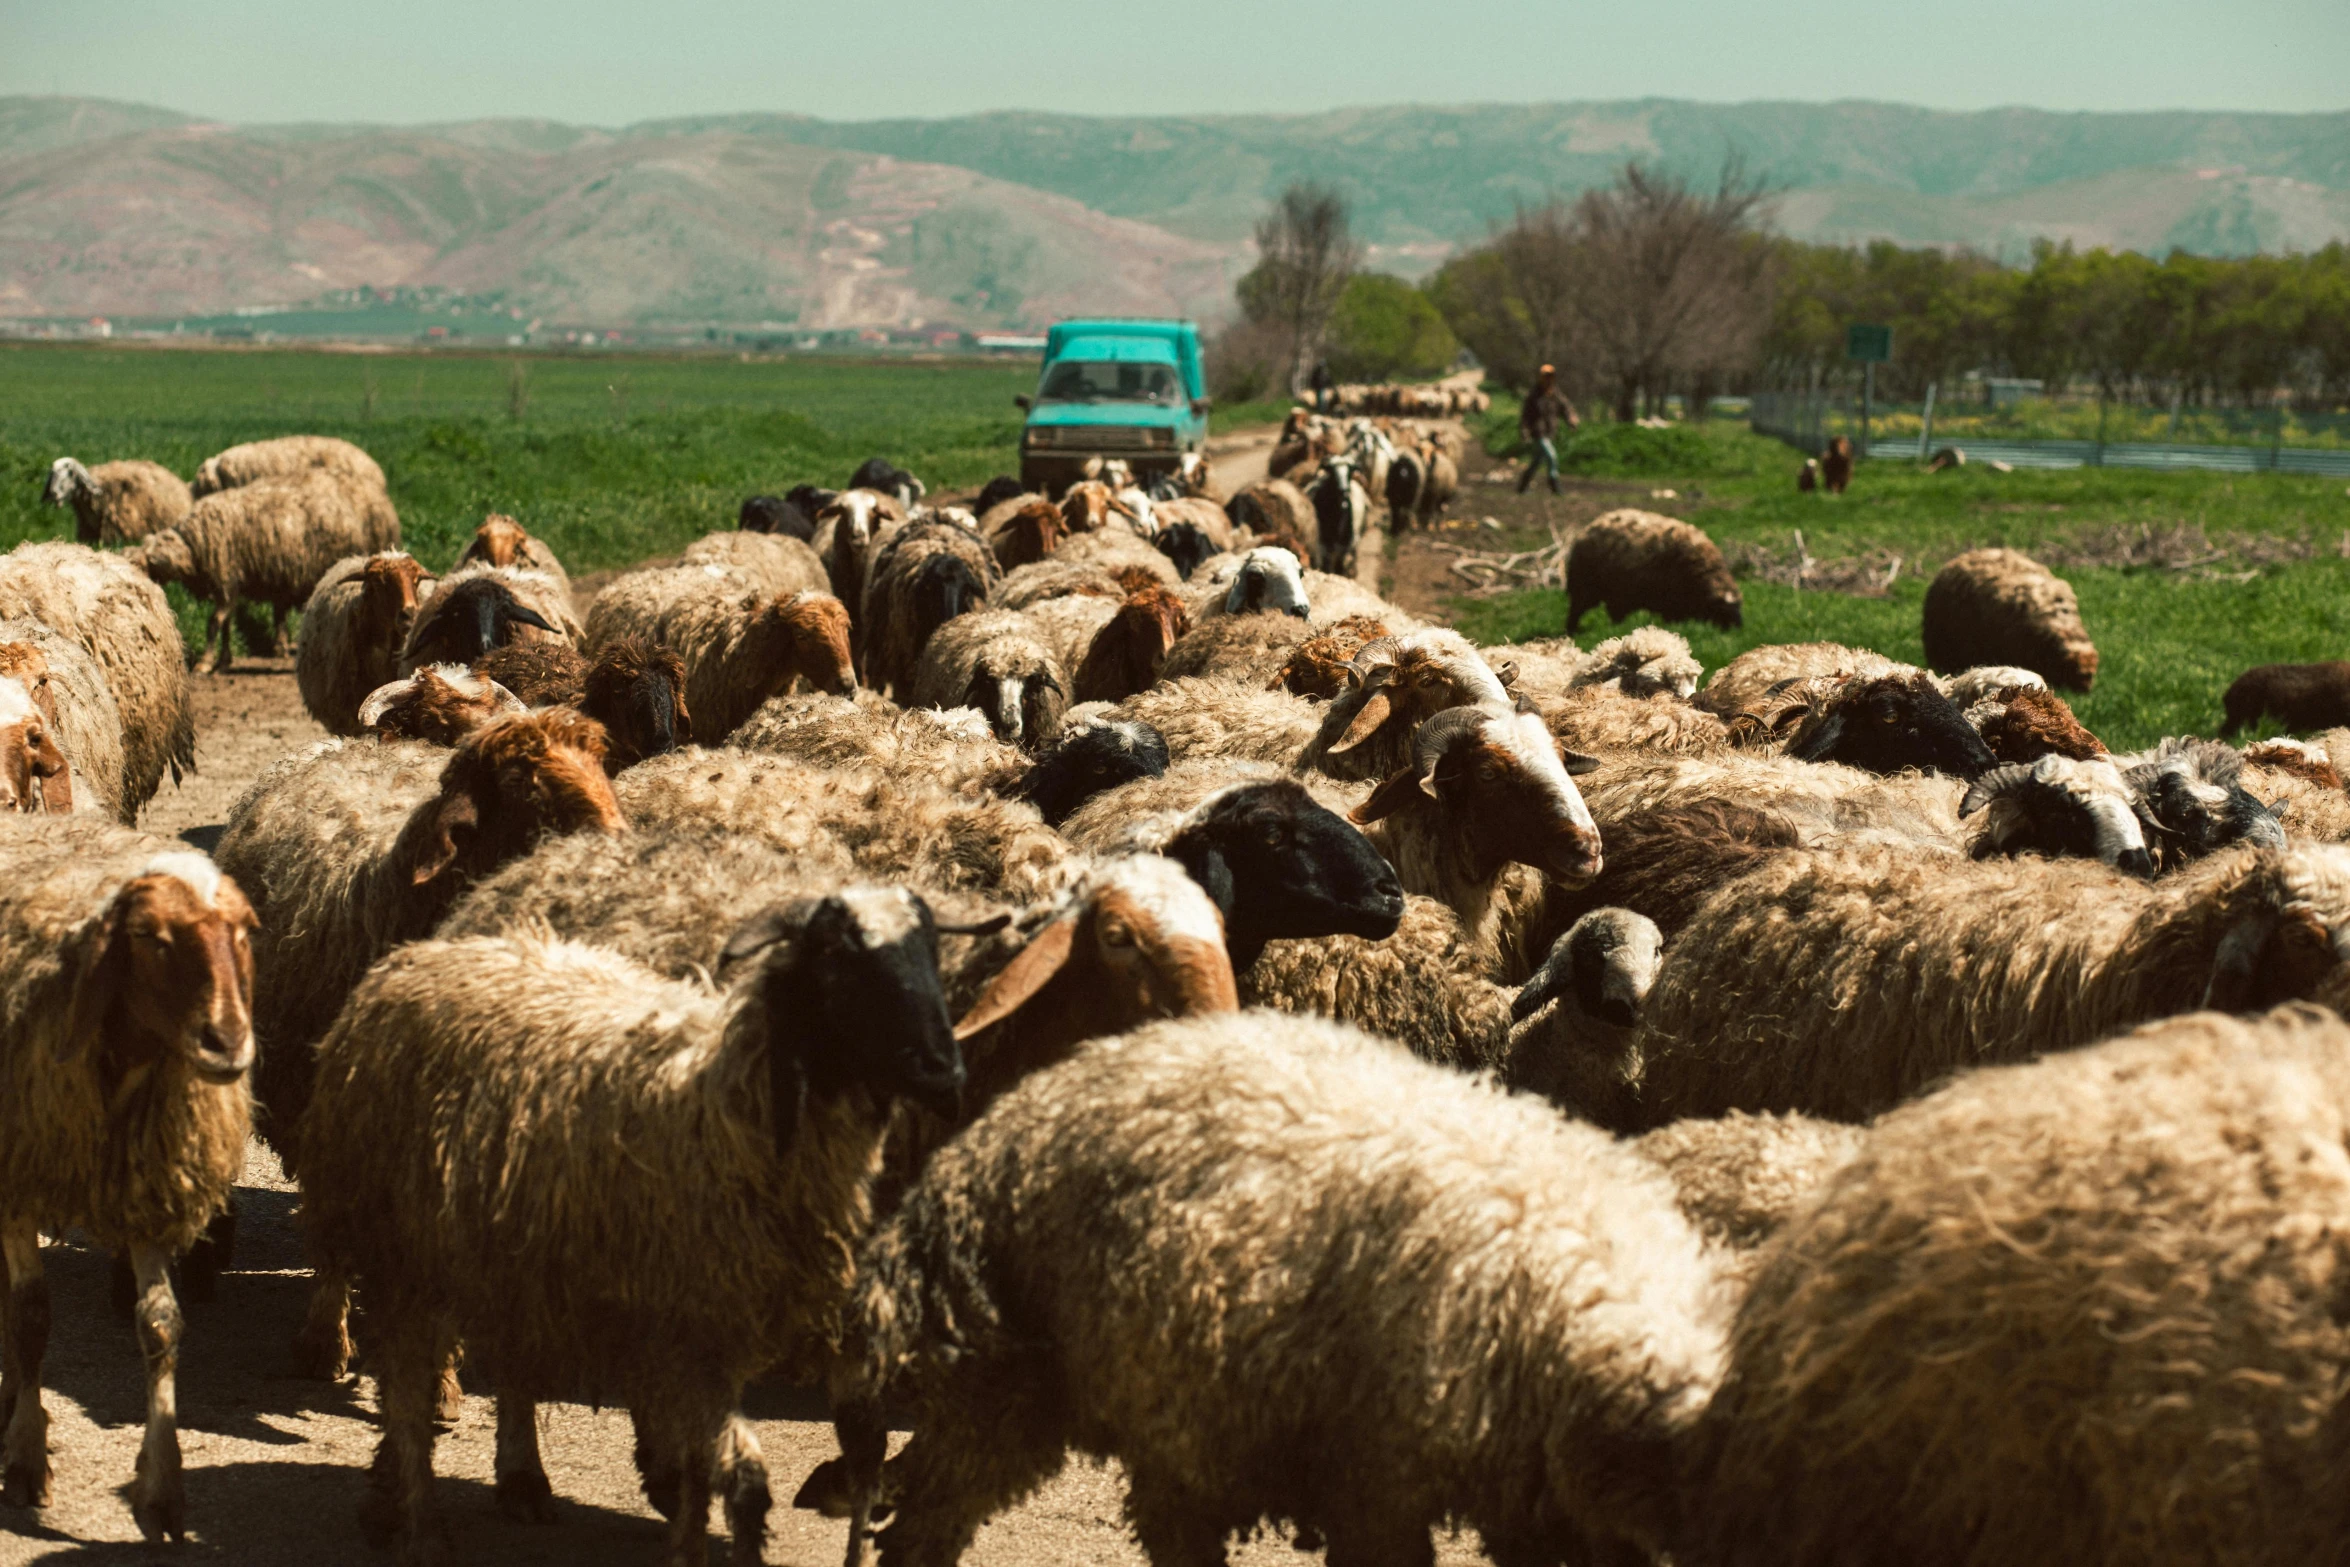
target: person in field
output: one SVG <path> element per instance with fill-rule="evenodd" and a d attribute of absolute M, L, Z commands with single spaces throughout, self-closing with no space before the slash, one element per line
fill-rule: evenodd
<path fill-rule="evenodd" d="M 1562 422 L 1570 429 L 1579 427 L 1579 417 L 1569 399 L 1557 388 L 1555 367 L 1546 363 L 1540 367 L 1534 383 L 1522 402 L 1519 423 L 1520 434 L 1534 449 L 1517 485 L 1520 495 L 1528 490 L 1539 466 L 1546 470 L 1550 492 L 1561 494 L 1556 438 Z"/>

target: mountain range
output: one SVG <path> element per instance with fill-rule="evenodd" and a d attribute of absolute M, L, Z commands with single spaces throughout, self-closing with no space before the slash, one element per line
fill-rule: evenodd
<path fill-rule="evenodd" d="M 1604 183 L 1633 158 L 1707 182 L 1730 154 L 1771 184 L 1778 228 L 1805 240 L 1967 245 L 2015 258 L 2038 237 L 2162 253 L 2307 249 L 2350 236 L 2350 114 L 1943 112 L 1868 102 L 1713 105 L 1678 101 L 1358 109 L 1303 116 L 1085 117 L 1019 112 L 946 119 L 832 122 L 772 113 L 670 119 L 611 129 L 512 118 L 423 126 L 220 124 L 148 106 L 83 99 L 0 96 L 0 316 L 198 316 L 295 303 L 364 284 L 492 297 L 525 315 L 571 323 L 994 327 L 1031 325 L 1078 311 L 1219 315 L 1250 256 L 1251 224 L 1288 181 L 1316 177 L 1344 191 L 1375 266 L 1416 276 L 1526 203 Z"/>

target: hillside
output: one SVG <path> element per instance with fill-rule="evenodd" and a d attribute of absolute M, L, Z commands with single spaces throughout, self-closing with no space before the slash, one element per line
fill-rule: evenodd
<path fill-rule="evenodd" d="M 0 315 L 200 315 L 297 302 L 362 284 L 449 288 L 549 322 L 1020 327 L 1076 311 L 1216 314 L 1247 257 L 1249 228 L 1272 194 L 1297 176 L 1332 180 L 1350 196 L 1376 265 L 1416 275 L 1522 202 L 1603 182 L 1633 157 L 1708 179 L 1728 149 L 1776 187 L 1778 225 L 1801 239 L 1970 245 L 2015 258 L 2039 236 L 2161 253 L 2175 247 L 2220 255 L 2317 246 L 2350 235 L 2350 115 L 1947 113 L 1877 103 L 1711 105 L 1677 102 L 1362 109 L 1307 116 L 1092 118 L 1022 113 L 842 124 L 780 114 L 675 119 L 612 129 L 516 119 L 419 126 L 222 126 L 135 104 L 0 97 Z"/>

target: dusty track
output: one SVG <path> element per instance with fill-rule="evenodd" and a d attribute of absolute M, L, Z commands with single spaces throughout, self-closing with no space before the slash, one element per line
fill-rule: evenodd
<path fill-rule="evenodd" d="M 356 1530 L 355 1507 L 375 1440 L 373 1386 L 363 1375 L 339 1387 L 289 1376 L 289 1340 L 299 1324 L 308 1281 L 295 1214 L 297 1195 L 257 1143 L 237 1194 L 241 1213 L 237 1258 L 211 1303 L 188 1303 L 179 1405 L 192 1542 L 170 1556 L 141 1542 L 122 1492 L 132 1475 L 143 1418 L 143 1377 L 130 1323 L 107 1305 L 107 1260 L 76 1235 L 52 1240 L 45 1250 L 56 1319 L 44 1372 L 55 1478 L 52 1505 L 38 1513 L 0 1507 L 0 1567 L 29 1562 L 223 1561 L 270 1567 L 376 1560 Z M 542 1450 L 559 1503 L 555 1527 L 508 1523 L 491 1505 L 494 1406 L 478 1387 L 435 1451 L 441 1501 L 459 1561 L 647 1565 L 660 1555 L 663 1526 L 638 1493 L 626 1413 L 558 1403 L 541 1405 Z M 256 662 L 196 682 L 199 772 L 151 803 L 142 825 L 209 848 L 235 799 L 271 762 L 324 736 L 302 709 L 287 662 Z M 967 1559 L 977 1567 L 1043 1567 L 1043 1563 L 1141 1567 L 1122 1520 L 1123 1485 L 1115 1469 L 1076 1461 L 1025 1504 L 984 1529 Z M 840 1559 L 844 1527 L 787 1505 L 803 1477 L 836 1449 L 818 1398 L 803 1390 L 758 1386 L 747 1399 L 777 1491 L 766 1560 L 826 1567 Z M 1270 1537 L 1234 1547 L 1240 1567 L 1289 1567 L 1301 1559 L 1283 1539 Z M 1477 1560 L 1467 1541 L 1439 1540 L 1442 1561 Z M 1385 551 L 1365 547 L 1366 571 L 1375 574 Z"/>

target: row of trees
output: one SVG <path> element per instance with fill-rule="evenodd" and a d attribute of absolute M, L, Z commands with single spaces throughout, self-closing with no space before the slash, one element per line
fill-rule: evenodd
<path fill-rule="evenodd" d="M 1294 186 L 1258 229 L 1260 264 L 1239 284 L 1240 319 L 1214 346 L 1223 396 L 1295 393 L 1318 358 L 1343 380 L 1439 374 L 1465 345 L 1501 384 L 1524 387 L 1538 363 L 1556 363 L 1571 391 L 1629 420 L 1677 393 L 1698 411 L 1719 392 L 1844 383 L 1846 325 L 1874 321 L 1893 327 L 1895 361 L 1878 372 L 1883 395 L 1909 399 L 1969 372 L 2028 377 L 2140 402 L 2265 404 L 2284 388 L 2305 408 L 2350 401 L 2350 249 L 2338 242 L 2311 254 L 2224 259 L 2175 253 L 2167 258 L 2040 244 L 2027 265 L 2010 267 L 1965 250 L 1807 245 L 1769 233 L 1767 188 L 1731 160 L 1710 190 L 1633 164 L 1609 187 L 1519 210 L 1482 245 L 1456 257 L 1420 287 L 1359 270 L 1362 252 L 1335 191 Z"/>

